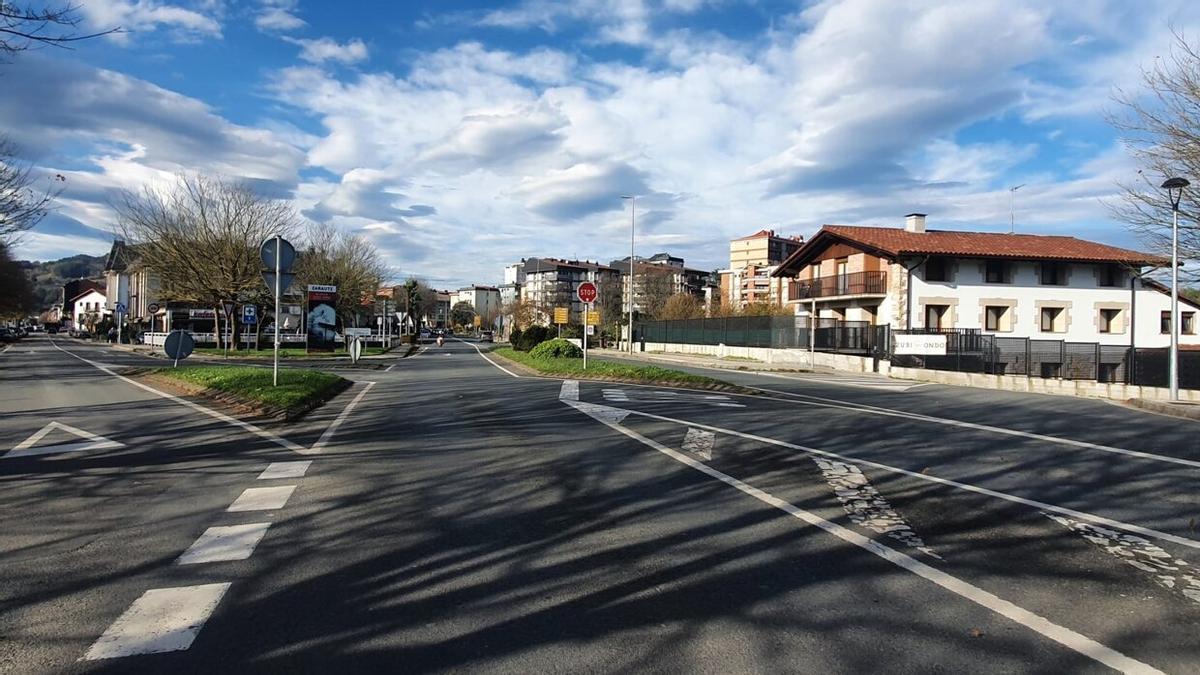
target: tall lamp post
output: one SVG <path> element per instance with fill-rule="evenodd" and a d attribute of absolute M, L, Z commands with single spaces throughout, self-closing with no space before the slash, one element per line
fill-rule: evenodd
<path fill-rule="evenodd" d="M 1178 232 L 1179 206 L 1184 188 L 1190 184 L 1188 180 L 1180 177 L 1172 177 L 1162 183 L 1161 188 L 1167 191 L 1171 203 L 1173 215 L 1172 237 L 1171 274 L 1172 281 L 1170 331 L 1169 388 L 1169 396 L 1171 401 L 1178 401 L 1178 363 L 1179 335 L 1178 286 Z"/>
<path fill-rule="evenodd" d="M 634 250 L 634 244 L 636 209 L 636 196 L 632 195 L 622 195 L 621 199 L 626 199 L 630 200 L 631 206 L 631 244 L 629 262 L 629 305 L 628 309 L 629 327 L 629 344 L 628 349 L 631 356 L 633 352 L 634 328 L 633 320 L 634 306 L 634 275 L 635 271 Z"/>

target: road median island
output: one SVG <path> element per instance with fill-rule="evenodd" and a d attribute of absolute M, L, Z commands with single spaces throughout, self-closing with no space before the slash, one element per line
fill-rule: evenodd
<path fill-rule="evenodd" d="M 199 396 L 232 406 L 254 415 L 289 421 L 296 420 L 331 399 L 351 385 L 350 381 L 333 374 L 306 370 L 279 370 L 279 387 L 272 386 L 272 370 L 263 368 L 236 366 L 212 366 L 206 365 L 181 368 L 156 368 L 127 373 L 127 375 L 153 384 L 163 385 L 182 393 Z"/>
<path fill-rule="evenodd" d="M 750 389 L 705 376 L 649 365 L 637 365 L 591 358 L 585 371 L 581 358 L 537 358 L 526 352 L 520 352 L 506 346 L 490 350 L 488 354 L 500 357 L 518 366 L 528 374 L 577 379 L 665 386 L 740 393 L 759 393 Z"/>

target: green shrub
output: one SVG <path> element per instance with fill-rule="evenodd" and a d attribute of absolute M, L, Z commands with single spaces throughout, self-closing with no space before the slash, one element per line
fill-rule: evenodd
<path fill-rule="evenodd" d="M 549 358 L 581 358 L 583 353 L 580 347 L 565 339 L 553 339 L 541 343 L 535 347 L 529 352 L 532 357 L 540 359 Z"/>
<path fill-rule="evenodd" d="M 534 325 L 520 333 L 519 337 L 511 339 L 512 345 L 515 350 L 527 352 L 543 342 L 550 339 L 553 333 L 549 327 Z"/>

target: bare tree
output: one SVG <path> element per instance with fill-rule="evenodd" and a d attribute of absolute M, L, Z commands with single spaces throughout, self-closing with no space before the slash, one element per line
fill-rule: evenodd
<path fill-rule="evenodd" d="M 649 318 L 659 318 L 668 299 L 676 293 L 677 287 L 674 270 L 657 265 L 641 265 L 637 275 L 636 292 L 641 313 Z"/>
<path fill-rule="evenodd" d="M 33 290 L 33 285 L 28 272 L 23 265 L 10 257 L 8 246 L 0 241 L 0 319 L 14 319 L 23 318 L 34 311 L 36 303 Z"/>
<path fill-rule="evenodd" d="M 678 293 L 668 298 L 656 319 L 673 320 L 703 318 L 705 314 L 703 305 L 697 297 L 689 293 Z"/>
<path fill-rule="evenodd" d="M 1133 93 L 1118 91 L 1113 97 L 1119 108 L 1108 115 L 1108 121 L 1121 132 L 1123 143 L 1140 167 L 1138 179 L 1118 182 L 1121 193 L 1118 200 L 1108 205 L 1115 218 L 1125 222 L 1153 252 L 1170 255 L 1172 208 L 1167 193 L 1159 187 L 1165 178 L 1179 176 L 1190 179 L 1194 186 L 1184 192 L 1180 205 L 1179 251 L 1182 259 L 1200 259 L 1200 228 L 1196 225 L 1200 214 L 1200 50 L 1175 31 L 1175 43 L 1168 56 L 1156 60 L 1153 67 L 1143 69 L 1142 78 L 1143 91 Z"/>
<path fill-rule="evenodd" d="M 78 14 L 79 5 L 70 3 L 51 5 L 44 3 L 29 3 L 22 5 L 0 0 L 0 57 L 27 50 L 36 46 L 52 46 L 69 49 L 72 43 L 122 31 L 117 27 L 98 32 L 80 34 L 77 29 L 81 21 Z"/>
<path fill-rule="evenodd" d="M 297 229 L 297 217 L 291 204 L 261 197 L 244 185 L 217 178 L 182 175 L 172 187 L 161 190 L 146 188 L 140 193 L 125 193 L 115 206 L 118 216 L 118 229 L 135 251 L 136 265 L 149 272 L 159 283 L 162 300 L 188 302 L 217 309 L 224 300 L 265 304 L 269 292 L 261 278 L 262 264 L 258 250 L 263 241 L 278 234 L 290 238 Z"/>
<path fill-rule="evenodd" d="M 335 310 L 344 323 L 357 316 L 365 304 L 372 303 L 387 272 L 387 268 L 378 249 L 364 237 L 347 233 L 329 224 L 313 224 L 306 229 L 302 248 L 295 267 L 297 283 L 303 288 L 308 284 L 336 285 L 338 289 L 338 298 Z"/>
<path fill-rule="evenodd" d="M 0 135 L 0 243 L 11 245 L 19 239 L 20 234 L 34 227 L 49 211 L 51 203 L 62 189 L 54 184 L 65 181 L 65 177 L 60 174 L 47 178 L 47 184 L 42 190 L 35 186 L 37 180 L 33 174 L 31 165 L 20 160 L 16 155 L 16 147 L 9 141 Z"/>

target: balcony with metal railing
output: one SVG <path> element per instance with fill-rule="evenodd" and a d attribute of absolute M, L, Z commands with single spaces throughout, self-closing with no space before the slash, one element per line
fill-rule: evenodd
<path fill-rule="evenodd" d="M 883 295 L 887 293 L 886 271 L 866 271 L 833 276 L 819 277 L 809 280 L 792 280 L 788 286 L 788 301 L 796 301 L 817 298 L 830 298 L 844 296 Z"/>

